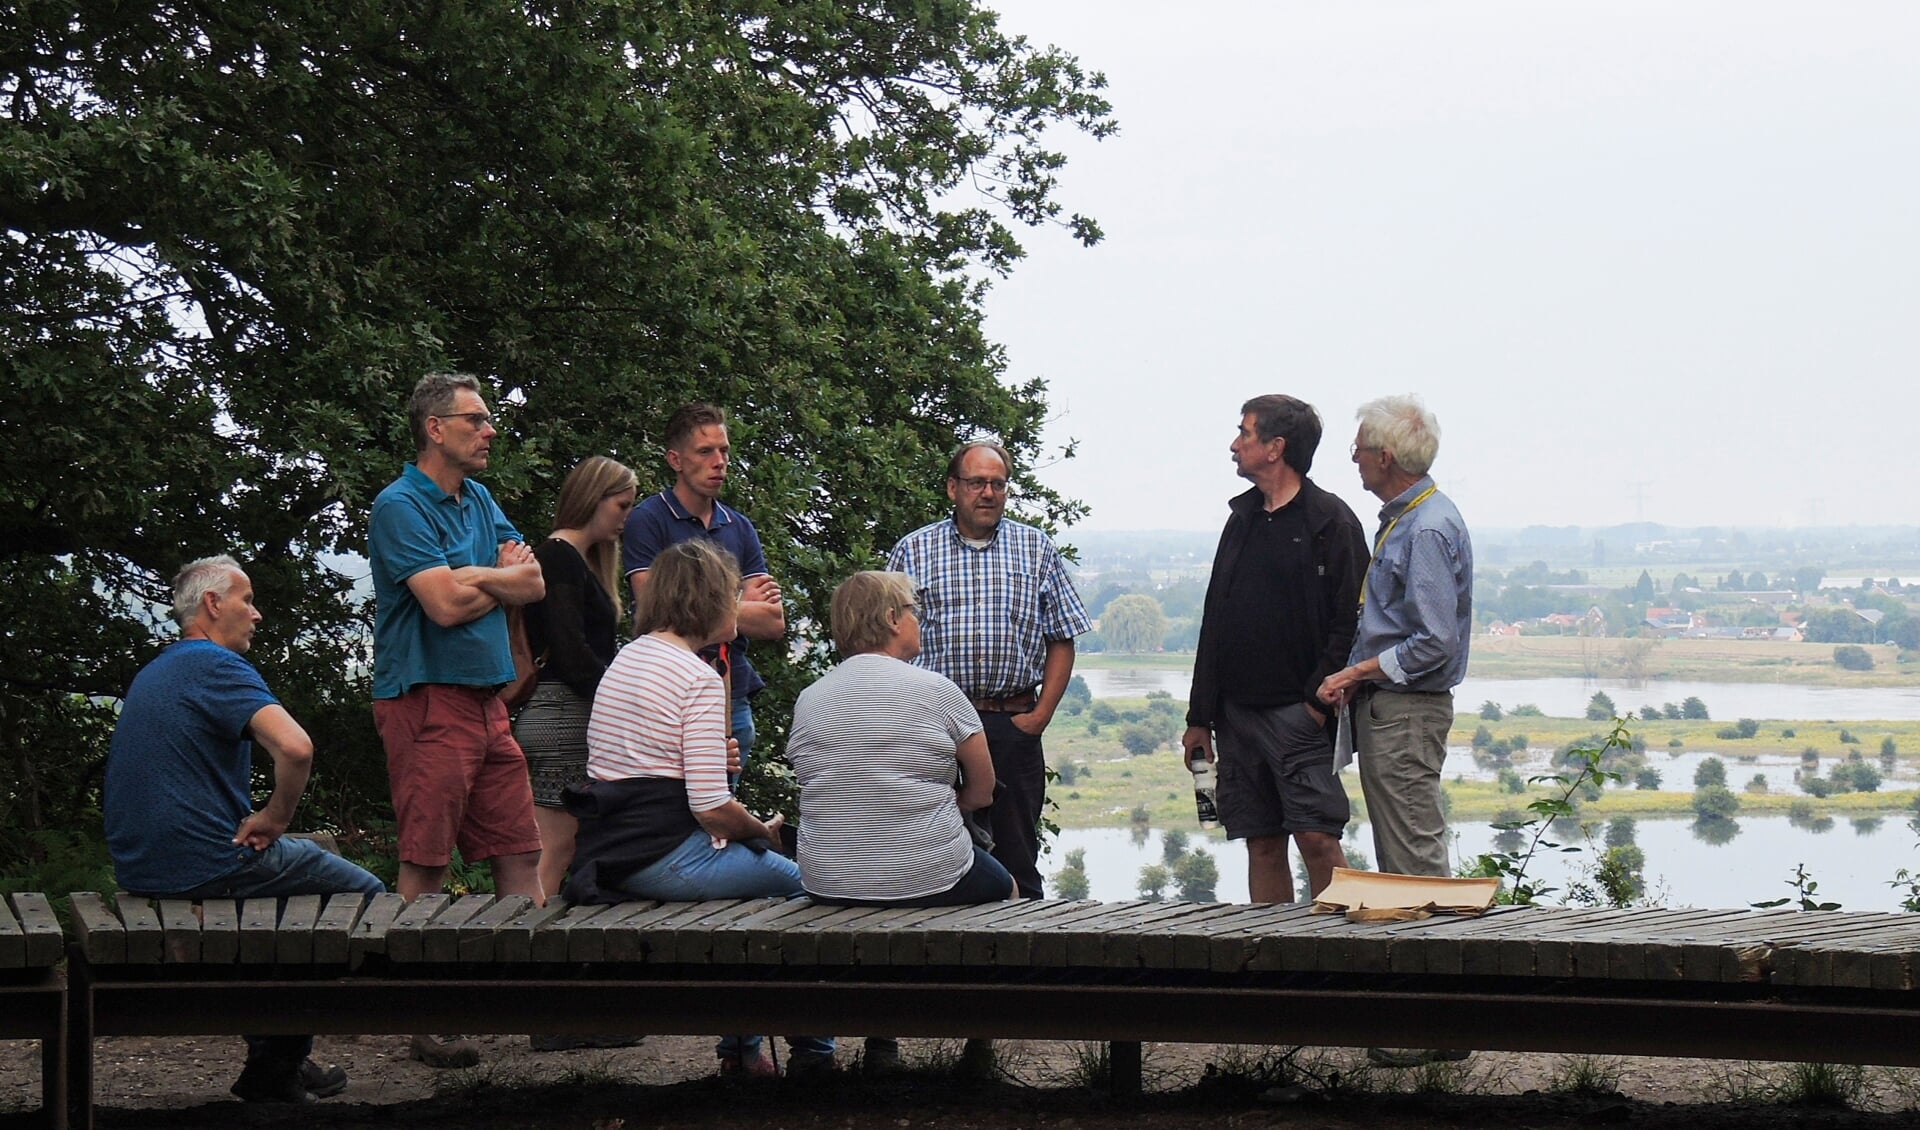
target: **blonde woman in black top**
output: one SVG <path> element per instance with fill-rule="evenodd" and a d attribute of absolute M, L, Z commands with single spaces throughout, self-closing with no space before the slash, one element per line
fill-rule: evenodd
<path fill-rule="evenodd" d="M 542 664 L 538 687 L 515 717 L 514 732 L 527 757 L 542 844 L 538 878 L 547 896 L 558 893 L 573 854 L 578 821 L 561 807 L 561 792 L 567 784 L 586 778 L 586 731 L 595 691 L 618 650 L 616 635 L 621 621 L 619 536 L 637 494 L 635 472 L 610 458 L 594 455 L 581 462 L 562 484 L 552 536 L 534 550 L 546 583 L 546 598 L 525 608 L 529 645 Z"/>

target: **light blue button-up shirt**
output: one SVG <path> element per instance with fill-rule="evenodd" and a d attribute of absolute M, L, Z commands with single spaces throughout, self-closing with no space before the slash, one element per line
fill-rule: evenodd
<path fill-rule="evenodd" d="M 1349 662 L 1355 664 L 1375 656 L 1390 682 L 1377 687 L 1384 691 L 1448 692 L 1466 677 L 1472 631 L 1473 564 L 1469 533 L 1455 504 L 1437 491 L 1414 508 L 1407 507 L 1434 483 L 1430 476 L 1423 477 L 1379 510 L 1381 528 L 1393 524 L 1370 563 L 1358 628 Z"/>

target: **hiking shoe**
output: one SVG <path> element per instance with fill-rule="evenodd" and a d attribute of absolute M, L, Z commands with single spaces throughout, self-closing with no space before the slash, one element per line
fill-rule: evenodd
<path fill-rule="evenodd" d="M 1373 1065 L 1391 1068 L 1412 1068 L 1435 1063 L 1464 1061 L 1474 1054 L 1471 1050 L 1459 1049 L 1393 1049 L 1372 1047 L 1367 1050 L 1367 1058 Z"/>
<path fill-rule="evenodd" d="M 724 1056 L 719 1058 L 719 1075 L 726 1076 L 762 1077 L 779 1075 L 778 1069 L 763 1052 L 757 1052 L 753 1057 L 745 1059 L 739 1056 Z"/>
<path fill-rule="evenodd" d="M 341 1093 L 348 1087 L 348 1074 L 337 1065 L 322 1065 L 307 1057 L 301 1064 L 298 1070 L 297 1077 L 302 1087 L 317 1099 L 332 1097 Z"/>
<path fill-rule="evenodd" d="M 818 1078 L 834 1074 L 838 1071 L 838 1065 L 832 1052 L 794 1052 L 789 1055 L 786 1073 L 789 1079 Z"/>
<path fill-rule="evenodd" d="M 904 1069 L 897 1039 L 888 1037 L 866 1037 L 861 1062 L 861 1074 L 868 1076 L 881 1076 L 901 1073 Z"/>
<path fill-rule="evenodd" d="M 300 1070 L 268 1065 L 247 1064 L 229 1092 L 245 1103 L 311 1104 L 316 1097 L 302 1085 Z"/>
<path fill-rule="evenodd" d="M 478 1046 L 471 1040 L 462 1036 L 436 1036 L 423 1034 L 411 1037 L 409 1044 L 409 1056 L 431 1067 L 442 1069 L 471 1068 L 478 1065 L 480 1058 Z"/>
<path fill-rule="evenodd" d="M 976 1082 L 990 1081 L 996 1077 L 996 1060 L 993 1039 L 969 1038 L 965 1042 L 954 1072 L 962 1080 Z"/>

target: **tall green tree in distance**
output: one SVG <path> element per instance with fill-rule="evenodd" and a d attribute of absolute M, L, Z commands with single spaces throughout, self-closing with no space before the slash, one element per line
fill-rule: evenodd
<path fill-rule="evenodd" d="M 1109 647 L 1115 650 L 1130 652 L 1151 651 L 1159 648 L 1167 630 L 1167 620 L 1158 601 L 1149 595 L 1134 593 L 1114 598 L 1102 612 L 1099 624 L 1102 635 Z"/>
<path fill-rule="evenodd" d="M 386 785 L 367 706 L 366 605 L 354 575 L 371 498 L 411 454 L 401 407 L 421 372 L 450 366 L 482 375 L 503 422 L 486 480 L 524 532 L 544 535 L 560 477 L 586 454 L 611 453 L 660 483 L 659 426 L 679 402 L 707 398 L 735 412 L 732 502 L 753 515 L 799 616 L 823 624 L 832 585 L 943 508 L 941 467 L 955 437 L 991 431 L 1031 468 L 1046 406 L 1041 382 L 1005 383 L 1005 357 L 981 332 L 982 287 L 1021 257 L 1016 228 L 1051 225 L 1092 244 L 1099 228 L 1058 204 L 1050 127 L 1112 132 L 1102 79 L 1059 50 L 1031 45 L 970 0 L 574 4 L 230 0 L 213 6 L 86 1 L 15 6 L 0 57 L 0 374 L 9 389 L 0 422 L 0 705 L 0 861 L 27 852 L 31 830 L 74 824 L 93 802 L 115 698 L 170 634 L 160 615 L 169 573 L 187 558 L 230 550 L 249 567 L 267 617 L 251 656 L 319 742 L 318 809 L 351 831 L 382 816 Z M 1082 512 L 1021 470 L 1023 509 L 1044 523 Z M 781 649 L 769 649 L 775 725 L 799 678 Z"/>

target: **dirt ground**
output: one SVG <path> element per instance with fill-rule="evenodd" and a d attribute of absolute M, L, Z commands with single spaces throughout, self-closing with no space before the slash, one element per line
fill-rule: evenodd
<path fill-rule="evenodd" d="M 825 1080 L 740 1080 L 716 1078 L 710 1038 L 656 1036 L 637 1049 L 534 1053 L 524 1037 L 482 1037 L 483 1065 L 466 1071 L 436 1071 L 407 1058 L 404 1036 L 321 1037 L 315 1058 L 341 1064 L 352 1078 L 347 1093 L 311 1107 L 246 1107 L 226 1095 L 243 1051 L 237 1038 L 103 1039 L 98 1046 L 97 1117 L 104 1127 L 292 1127 L 338 1130 L 404 1125 L 419 1130 L 479 1126 L 544 1130 L 640 1130 L 654 1127 L 903 1130 L 913 1127 L 1079 1130 L 1297 1127 L 1408 1130 L 1448 1127 L 1568 1128 L 1615 1124 L 1671 1130 L 1910 1127 L 1920 1123 L 1920 1072 L 1870 1068 L 1843 1077 L 1855 1105 L 1780 1103 L 1796 1079 L 1791 1065 L 1481 1052 L 1465 1064 L 1400 1071 L 1369 1068 L 1357 1051 L 1162 1044 L 1145 1048 L 1146 1096 L 1114 1101 L 1087 1081 L 1100 1068 L 1095 1045 L 1003 1041 L 1000 1080 L 965 1084 L 950 1077 L 958 1042 L 903 1040 L 907 1073 L 877 1080 L 849 1071 Z M 0 1040 L 0 1128 L 30 1125 L 38 1098 L 38 1045 Z M 842 1041 L 842 1062 L 857 1061 L 860 1040 Z M 1568 1089 L 1584 1072 L 1590 1087 Z"/>

